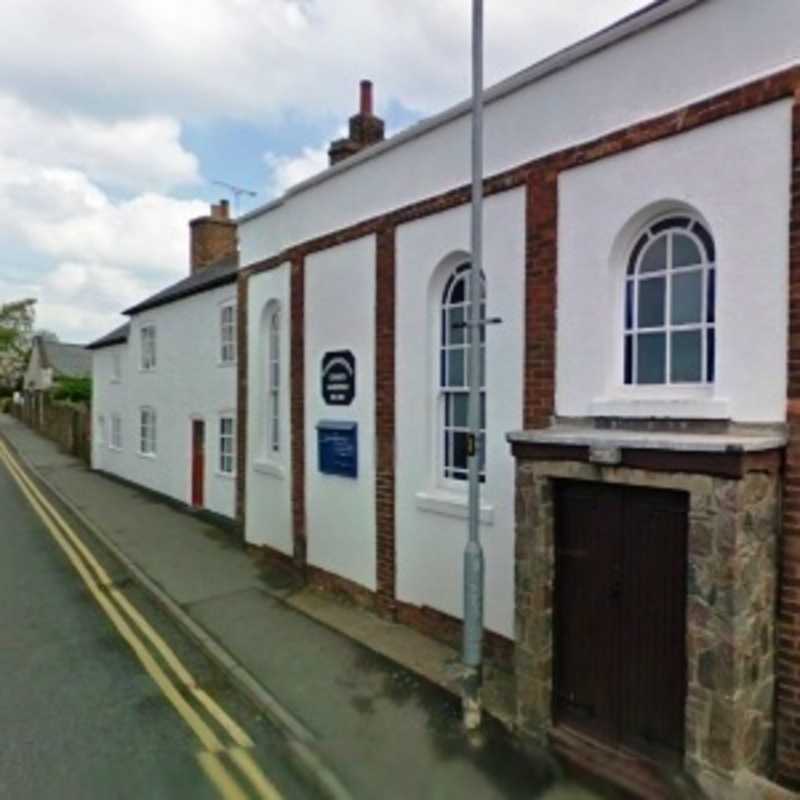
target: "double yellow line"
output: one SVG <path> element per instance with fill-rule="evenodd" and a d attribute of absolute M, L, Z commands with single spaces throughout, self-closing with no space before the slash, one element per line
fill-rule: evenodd
<path fill-rule="evenodd" d="M 246 800 L 253 795 L 244 791 L 227 764 L 234 766 L 259 800 L 281 800 L 281 795 L 263 773 L 251 754 L 255 744 L 243 729 L 201 688 L 173 651 L 116 586 L 102 566 L 68 524 L 19 465 L 5 444 L 0 439 L 0 463 L 4 464 L 26 498 L 82 579 L 90 592 L 124 640 L 128 643 L 146 671 L 201 743 L 202 749 L 197 755 L 200 766 L 225 800 Z M 168 668 L 171 677 L 155 657 L 149 648 L 157 654 Z M 196 705 L 187 701 L 185 695 L 195 701 Z M 214 723 L 223 736 L 216 734 Z"/>

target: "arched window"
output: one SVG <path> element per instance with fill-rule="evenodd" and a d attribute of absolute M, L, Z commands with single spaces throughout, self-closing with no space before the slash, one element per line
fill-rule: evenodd
<path fill-rule="evenodd" d="M 468 404 L 470 369 L 469 358 L 470 330 L 466 324 L 469 318 L 471 273 L 469 263 L 461 263 L 451 274 L 442 293 L 441 308 L 440 362 L 441 430 L 443 452 L 442 465 L 445 480 L 464 481 L 468 478 L 467 446 L 468 428 Z M 482 481 L 485 476 L 485 352 L 485 330 L 481 328 L 481 414 L 479 452 L 481 458 L 480 471 Z M 485 318 L 485 279 L 481 278 L 481 319 Z"/>
<path fill-rule="evenodd" d="M 715 244 L 706 227 L 693 216 L 674 215 L 651 224 L 638 239 L 630 254 L 625 285 L 624 381 L 626 385 L 664 385 L 709 384 L 714 382 L 716 345 L 715 336 Z"/>
<path fill-rule="evenodd" d="M 281 314 L 280 307 L 276 306 L 270 315 L 268 327 L 267 366 L 268 413 L 267 418 L 267 447 L 269 453 L 276 454 L 280 452 L 280 434 L 281 430 L 280 415 L 280 388 L 281 374 L 280 351 L 280 336 Z"/>

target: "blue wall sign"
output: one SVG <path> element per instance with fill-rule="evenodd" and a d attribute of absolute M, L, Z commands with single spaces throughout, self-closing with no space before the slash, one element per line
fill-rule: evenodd
<path fill-rule="evenodd" d="M 350 351 L 333 351 L 324 354 L 322 361 L 322 368 L 321 377 L 323 398 L 326 404 L 340 406 L 350 405 L 355 397 L 356 389 L 356 360 L 354 354 Z"/>
<path fill-rule="evenodd" d="M 353 422 L 324 420 L 317 423 L 318 443 L 319 471 L 324 474 L 354 478 L 358 477 L 358 450 L 357 423 Z"/>

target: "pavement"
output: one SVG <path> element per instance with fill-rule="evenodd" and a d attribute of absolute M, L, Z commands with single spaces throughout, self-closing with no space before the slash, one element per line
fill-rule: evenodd
<path fill-rule="evenodd" d="M 140 587 L 198 643 L 232 682 L 285 734 L 289 752 L 324 796 L 340 798 L 535 798 L 580 800 L 616 796 L 581 783 L 546 752 L 523 752 L 506 726 L 510 718 L 510 675 L 492 672 L 488 701 L 494 716 L 488 716 L 478 736 L 466 736 L 460 723 L 460 702 L 456 692 L 457 652 L 401 625 L 395 625 L 333 597 L 297 585 L 293 577 L 250 556 L 232 532 L 150 493 L 91 470 L 6 414 L 0 415 L 0 434 L 37 478 L 80 519 L 96 540 L 123 564 Z"/>

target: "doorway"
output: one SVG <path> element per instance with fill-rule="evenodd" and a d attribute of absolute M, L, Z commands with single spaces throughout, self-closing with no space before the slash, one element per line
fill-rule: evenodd
<path fill-rule="evenodd" d="M 683 760 L 686 688 L 686 629 L 688 494 L 682 492 L 568 481 L 556 483 L 554 632 L 554 721 L 618 748 L 662 760 Z"/>
<path fill-rule="evenodd" d="M 203 508 L 205 504 L 204 492 L 205 478 L 205 422 L 201 420 L 192 420 L 192 447 L 191 470 L 191 503 L 194 508 Z"/>

